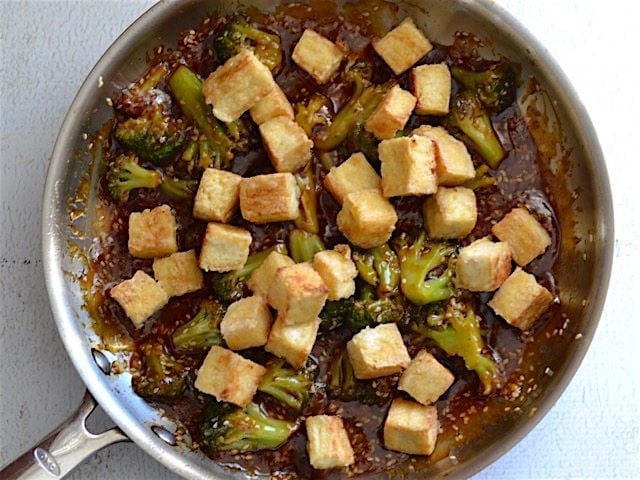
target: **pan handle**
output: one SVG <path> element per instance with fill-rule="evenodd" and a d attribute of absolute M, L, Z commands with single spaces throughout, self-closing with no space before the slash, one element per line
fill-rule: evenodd
<path fill-rule="evenodd" d="M 93 434 L 86 429 L 86 420 L 98 404 L 87 390 L 77 410 L 63 423 L 37 445 L 30 449 L 18 458 L 0 470 L 0 478 L 8 480 L 26 479 L 33 480 L 50 480 L 64 477 L 72 470 L 89 456 L 107 446 L 115 443 L 130 440 L 119 428 L 115 427 L 100 434 Z"/>

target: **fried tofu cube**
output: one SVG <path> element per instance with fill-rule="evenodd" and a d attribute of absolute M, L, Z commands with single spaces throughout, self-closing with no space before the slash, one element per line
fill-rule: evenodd
<path fill-rule="evenodd" d="M 212 346 L 197 373 L 195 387 L 202 392 L 214 396 L 217 400 L 231 403 L 243 407 L 247 406 L 251 401 L 257 390 L 261 380 L 268 369 L 243 357 L 225 348 L 218 346 Z"/>
<path fill-rule="evenodd" d="M 240 350 L 249 348 L 262 346 L 266 344 L 272 323 L 272 318 L 271 313 L 265 300 L 259 296 L 245 297 L 235 302 L 228 306 L 227 310 L 220 324 L 220 329 L 223 337 L 229 349 L 234 350 Z"/>
<path fill-rule="evenodd" d="M 199 259 L 199 264 L 200 268 L 206 271 L 225 272 L 241 269 L 245 264 L 249 255 L 249 249 L 252 239 L 250 232 L 242 228 L 211 222 L 207 225 Z"/>
<path fill-rule="evenodd" d="M 519 207 L 513 209 L 496 224 L 492 228 L 492 233 L 500 240 L 508 243 L 511 248 L 514 261 L 520 266 L 524 266 L 543 253 L 551 244 L 551 238 L 545 229 L 527 209 Z"/>
<path fill-rule="evenodd" d="M 432 46 L 430 42 L 421 31 L 415 25 L 411 18 L 407 17 L 396 27 L 389 32 L 381 39 L 373 42 L 373 47 L 378 54 L 383 59 L 396 75 L 400 75 L 411 67 L 432 50 Z"/>
<path fill-rule="evenodd" d="M 269 290 L 268 297 L 269 304 L 276 309 L 284 322 L 292 324 L 314 322 L 322 309 L 327 299 L 329 289 L 320 276 L 309 263 L 300 263 L 278 269 Z"/>
<path fill-rule="evenodd" d="M 396 398 L 391 405 L 384 426 L 384 444 L 387 449 L 414 455 L 431 455 L 434 451 L 438 435 L 439 425 L 437 410 L 435 406 L 425 406 L 413 401 Z"/>
<path fill-rule="evenodd" d="M 208 221 L 214 221 L 226 223 L 232 216 L 238 204 L 239 191 L 239 187 L 242 177 L 234 173 L 213 168 L 207 168 L 202 175 L 194 201 L 193 216 L 198 219 Z"/>
<path fill-rule="evenodd" d="M 165 256 L 177 252 L 178 248 L 176 235 L 177 233 L 177 223 L 171 209 L 168 205 L 162 205 L 153 209 L 147 209 L 140 212 L 132 212 L 129 217 L 129 229 L 128 248 L 131 255 L 138 258 L 152 258 Z"/>
<path fill-rule="evenodd" d="M 183 252 L 178 252 L 166 257 L 154 259 L 153 266 L 154 277 L 170 297 L 183 295 L 187 293 L 194 292 L 203 288 L 204 283 L 203 278 L 203 274 L 198 265 L 198 259 L 195 250 L 191 250 Z"/>
<path fill-rule="evenodd" d="M 384 140 L 378 146 L 379 157 L 381 162 L 382 192 L 385 197 L 434 194 L 438 188 L 436 169 L 436 152 L 434 142 L 423 136 L 412 135 L 408 137 L 403 137 Z"/>
<path fill-rule="evenodd" d="M 262 264 L 252 273 L 247 283 L 250 290 L 256 295 L 262 296 L 265 299 L 267 299 L 269 290 L 274 281 L 276 273 L 280 268 L 291 266 L 296 263 L 288 256 L 275 251 L 271 251 Z"/>
<path fill-rule="evenodd" d="M 272 92 L 265 97 L 250 109 L 250 113 L 251 117 L 256 124 L 260 125 L 276 117 L 283 116 L 294 120 L 294 112 L 290 103 L 282 89 L 276 84 Z"/>
<path fill-rule="evenodd" d="M 528 330 L 539 317 L 547 308 L 553 300 L 552 294 L 544 287 L 538 284 L 534 276 L 524 271 L 519 266 L 514 271 L 501 286 L 488 303 L 491 308 L 511 325 L 524 331 Z"/>
<path fill-rule="evenodd" d="M 436 147 L 436 171 L 438 179 L 438 184 L 444 186 L 456 186 L 474 178 L 475 174 L 475 169 L 470 155 L 465 144 L 451 135 L 442 127 L 435 127 L 427 125 L 423 125 L 412 132 L 412 134 L 425 136 L 433 141 Z"/>
<path fill-rule="evenodd" d="M 420 115 L 436 115 L 440 116 L 448 114 L 451 92 L 451 74 L 447 64 L 438 64 L 422 65 L 414 68 L 411 72 L 411 82 L 414 94 L 417 98 L 416 113 Z"/>
<path fill-rule="evenodd" d="M 313 77 L 317 83 L 321 84 L 325 83 L 335 74 L 346 55 L 344 51 L 338 46 L 323 36 L 311 29 L 306 29 L 299 40 L 294 49 L 291 57 L 294 62 Z"/>
<path fill-rule="evenodd" d="M 352 364 L 355 376 L 359 379 L 368 379 L 386 376 L 400 372 L 410 364 L 410 358 L 396 323 L 386 323 L 373 328 L 368 327 L 355 334 L 347 344 L 347 350 L 349 358 Z"/>
<path fill-rule="evenodd" d="M 455 187 L 451 188 L 439 187 L 436 193 L 425 200 L 423 208 L 423 213 L 425 226 L 430 238 L 439 239 L 449 239 L 462 238 L 470 234 L 475 226 L 477 219 L 476 197 L 473 190 L 463 187 Z"/>
<path fill-rule="evenodd" d="M 456 275 L 458 287 L 472 291 L 485 292 L 493 291 L 500 287 L 507 278 L 511 272 L 511 250 L 508 244 L 504 242 L 492 242 L 488 237 L 484 237 L 461 249 L 456 264 Z"/>
<path fill-rule="evenodd" d="M 308 137 L 304 129 L 297 124 L 294 120 L 286 116 L 280 116 L 271 119 L 260 125 L 259 128 L 263 142 L 273 165 L 277 172 L 294 172 L 306 166 L 311 158 L 311 150 L 313 143 Z"/>
<path fill-rule="evenodd" d="M 406 392 L 416 400 L 424 405 L 428 405 L 434 402 L 451 387 L 455 379 L 452 373 L 435 359 L 430 353 L 423 349 L 413 358 L 399 380 L 398 389 Z"/>
<path fill-rule="evenodd" d="M 341 249 L 339 245 L 333 250 L 325 250 L 315 254 L 313 260 L 313 267 L 319 274 L 328 288 L 328 300 L 332 301 L 350 297 L 355 294 L 355 279 L 358 274 L 356 267 L 351 257 L 350 249 L 348 245 L 343 245 Z"/>
<path fill-rule="evenodd" d="M 283 358 L 295 369 L 300 369 L 305 363 L 309 356 L 315 342 L 320 323 L 320 319 L 316 318 L 310 322 L 293 324 L 289 322 L 279 314 L 272 326 L 267 343 L 264 348 L 268 352 L 278 357 Z"/>
<path fill-rule="evenodd" d="M 379 190 L 373 189 L 359 191 L 348 194 L 344 199 L 343 206 L 337 216 L 337 226 L 352 244 L 362 248 L 372 248 L 383 244 L 388 241 L 391 236 L 398 218 L 395 209 L 387 199 L 383 197 Z"/>
<path fill-rule="evenodd" d="M 166 305 L 169 300 L 169 296 L 164 290 L 161 285 L 145 272 L 138 270 L 131 279 L 126 280 L 111 288 L 110 295 L 123 309 L 128 317 L 134 324 L 139 329 L 149 317 Z"/>
<path fill-rule="evenodd" d="M 293 175 L 289 173 L 278 173 L 274 174 L 260 175 L 248 178 L 243 178 L 240 184 L 240 210 L 244 219 L 257 224 L 294 220 L 299 216 L 299 206 L 300 190 Z"/>
<path fill-rule="evenodd" d="M 329 191 L 338 203 L 342 205 L 345 197 L 351 193 L 363 190 L 374 189 L 381 190 L 381 181 L 380 177 L 363 154 L 359 152 L 353 154 L 345 161 L 337 167 L 332 167 L 324 180 L 324 185 Z"/>
<path fill-rule="evenodd" d="M 213 105 L 213 115 L 224 122 L 231 122 L 236 120 L 244 113 L 270 94 L 276 85 L 271 73 L 250 50 L 245 49 L 236 55 L 228 59 L 225 63 L 210 74 L 203 84 L 203 91 L 206 103 Z"/>
<path fill-rule="evenodd" d="M 307 417 L 305 422 L 307 437 L 307 450 L 312 467 L 316 469 L 325 469 L 343 467 L 353 464 L 355 460 L 353 450 L 348 435 L 341 418 L 337 416 L 321 415 Z"/>
<path fill-rule="evenodd" d="M 387 93 L 374 112 L 370 115 L 365 124 L 365 130 L 372 133 L 380 140 L 393 138 L 396 134 L 398 130 L 402 130 L 407 122 L 416 104 L 416 98 L 409 92 L 402 89 L 399 85 L 395 85 Z"/>

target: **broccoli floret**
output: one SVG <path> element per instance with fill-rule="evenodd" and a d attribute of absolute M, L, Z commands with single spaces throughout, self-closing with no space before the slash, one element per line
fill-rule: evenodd
<path fill-rule="evenodd" d="M 289 235 L 289 250 L 291 253 L 291 258 L 297 263 L 308 262 L 312 262 L 314 254 L 326 249 L 321 238 L 316 234 L 298 229 L 293 229 Z"/>
<path fill-rule="evenodd" d="M 384 323 L 397 322 L 403 318 L 405 308 L 399 296 L 392 298 L 388 297 L 376 298 L 373 292 L 369 292 L 367 288 L 362 288 L 358 298 L 350 298 L 327 302 L 320 314 L 322 331 L 329 331 L 344 325 L 354 331 L 358 331 L 364 328 Z"/>
<path fill-rule="evenodd" d="M 469 180 L 462 185 L 465 187 L 474 190 L 494 185 L 496 181 L 488 172 L 489 168 L 485 163 L 476 169 L 474 178 Z"/>
<path fill-rule="evenodd" d="M 168 71 L 166 66 L 161 63 L 152 68 L 141 78 L 122 91 L 122 95 L 116 101 L 115 108 L 128 117 L 136 117 L 142 115 L 150 106 L 170 103 L 170 97 L 163 91 L 157 88 L 160 83 L 164 81 Z"/>
<path fill-rule="evenodd" d="M 189 179 L 181 179 L 169 176 L 165 176 L 158 189 L 167 197 L 171 200 L 179 201 L 193 198 L 197 185 L 197 181 Z"/>
<path fill-rule="evenodd" d="M 258 390 L 275 398 L 295 411 L 300 411 L 308 399 L 313 379 L 311 372 L 307 369 L 303 369 L 298 371 L 287 367 L 284 360 L 278 360 L 270 366 L 259 384 Z"/>
<path fill-rule="evenodd" d="M 330 397 L 341 401 L 357 401 L 366 405 L 384 405 L 388 399 L 384 394 L 380 395 L 370 382 L 363 381 L 356 379 L 351 362 L 350 361 L 346 349 L 341 349 L 333 358 L 330 363 L 328 369 L 328 378 L 327 389 Z"/>
<path fill-rule="evenodd" d="M 134 189 L 141 188 L 156 188 L 162 183 L 162 176 L 159 172 L 152 169 L 147 169 L 140 166 L 136 155 L 132 154 L 124 154 L 117 157 L 115 161 L 110 166 L 106 174 L 108 189 L 111 195 L 117 202 L 122 203 L 126 202 L 129 196 L 129 192 Z"/>
<path fill-rule="evenodd" d="M 274 75 L 280 70 L 282 63 L 282 52 L 280 39 L 277 35 L 268 33 L 249 24 L 246 18 L 241 15 L 236 15 L 230 20 L 213 41 L 213 48 L 219 61 L 224 62 L 244 49 L 250 49 L 263 64 L 268 67 Z"/>
<path fill-rule="evenodd" d="M 454 96 L 451 102 L 450 120 L 465 134 L 489 166 L 494 169 L 498 167 L 506 155 L 506 153 L 499 140 L 492 126 L 491 121 L 482 104 L 475 93 L 470 90 L 464 90 Z"/>
<path fill-rule="evenodd" d="M 463 86 L 474 91 L 480 100 L 491 112 L 496 113 L 502 112 L 515 101 L 517 86 L 515 69 L 508 63 L 503 61 L 494 64 L 485 71 L 477 72 L 463 69 L 458 66 L 452 67 L 451 72 L 454 78 L 460 82 Z"/>
<path fill-rule="evenodd" d="M 190 143 L 182 156 L 183 160 L 192 160 L 196 153 L 198 154 L 198 165 L 202 168 L 213 167 L 228 169 L 233 158 L 233 152 L 234 142 L 230 139 L 221 123 L 214 117 L 210 108 L 206 105 L 203 93 L 203 86 L 202 82 L 195 73 L 185 66 L 180 66 L 172 76 L 169 83 L 174 97 L 185 115 L 197 128 L 200 134 L 204 137 Z"/>
<path fill-rule="evenodd" d="M 436 243 L 427 241 L 426 234 L 422 231 L 415 241 L 410 246 L 407 235 L 400 236 L 396 242 L 396 251 L 400 260 L 401 280 L 400 284 L 402 292 L 412 302 L 417 305 L 423 305 L 447 299 L 453 295 L 453 291 L 450 285 L 453 272 L 452 261 L 438 277 L 428 277 L 430 272 L 445 263 L 454 252 L 454 248 L 446 243 Z"/>
<path fill-rule="evenodd" d="M 217 299 L 223 302 L 228 303 L 234 302 L 242 297 L 243 292 L 246 280 L 250 277 L 254 270 L 258 268 L 272 251 L 277 251 L 278 253 L 287 254 L 287 250 L 285 244 L 278 244 L 262 251 L 251 254 L 242 268 L 238 270 L 222 274 L 215 274 L 212 279 L 211 286 L 213 292 Z"/>
<path fill-rule="evenodd" d="M 353 258 L 357 268 L 360 278 L 368 284 L 376 288 L 377 296 L 384 296 L 397 293 L 400 281 L 400 267 L 397 255 L 387 244 L 362 252 L 358 251 L 353 253 Z"/>
<path fill-rule="evenodd" d="M 467 369 L 476 372 L 483 386 L 483 394 L 490 394 L 495 387 L 498 368 L 496 362 L 488 355 L 482 353 L 485 348 L 479 325 L 479 317 L 474 311 L 471 304 L 463 305 L 464 311 L 459 304 L 451 302 L 447 307 L 445 317 L 448 324 L 443 328 L 435 328 L 425 324 L 417 325 L 413 323 L 412 328 L 418 335 L 418 341 L 429 339 L 435 341 L 437 345 L 449 355 L 457 355 L 463 358 Z"/>
<path fill-rule="evenodd" d="M 135 371 L 132 381 L 134 391 L 143 398 L 154 398 L 169 399 L 181 396 L 186 388 L 185 369 L 174 357 L 167 352 L 163 344 L 157 341 L 147 340 L 138 347 L 140 365 Z"/>
<path fill-rule="evenodd" d="M 223 338 L 219 326 L 225 312 L 225 308 L 218 302 L 213 300 L 205 300 L 201 302 L 199 310 L 190 321 L 176 329 L 172 336 L 173 345 L 180 350 L 197 350 L 209 348 L 216 345 L 223 345 Z"/>
<path fill-rule="evenodd" d="M 301 192 L 300 201 L 300 214 L 294 223 L 300 229 L 312 234 L 317 234 L 319 231 L 319 221 L 317 213 L 317 200 L 315 176 L 313 170 L 313 166 L 310 162 L 302 172 L 294 174 L 296 182 Z"/>
<path fill-rule="evenodd" d="M 299 103 L 296 106 L 296 111 L 295 120 L 305 131 L 308 136 L 311 137 L 314 127 L 320 125 L 328 125 L 329 121 L 328 113 L 330 104 L 327 98 L 319 94 L 314 94 L 309 100 L 307 104 Z"/>
<path fill-rule="evenodd" d="M 348 134 L 347 140 L 348 150 L 356 152 L 362 152 L 370 163 L 375 167 L 379 166 L 378 147 L 379 142 L 373 134 L 365 130 L 363 124 L 357 124 Z"/>
<path fill-rule="evenodd" d="M 230 451 L 249 452 L 277 448 L 287 440 L 297 427 L 296 423 L 278 419 L 270 416 L 253 402 L 243 409 L 227 403 L 213 402 L 205 406 L 204 419 L 201 429 L 203 441 L 211 454 L 224 451 Z"/>

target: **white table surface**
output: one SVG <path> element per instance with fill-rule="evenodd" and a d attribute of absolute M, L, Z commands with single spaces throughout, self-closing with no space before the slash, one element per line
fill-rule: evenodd
<path fill-rule="evenodd" d="M 638 210 L 640 206 L 640 95 L 638 59 L 638 8 L 633 1 L 528 0 L 498 0 L 530 29 L 564 68 L 591 115 L 603 147 L 611 179 L 617 223 L 613 275 L 604 314 L 592 347 L 571 385 L 539 426 L 508 454 L 474 478 L 481 479 L 571 479 L 640 478 L 640 254 L 640 226 Z M 45 290 L 40 253 L 40 205 L 48 159 L 64 115 L 86 74 L 117 35 L 153 3 L 149 0 L 104 1 L 0 0 L 0 313 L 0 465 L 8 462 L 59 424 L 78 405 L 84 389 L 58 337 Z M 88 460 L 70 476 L 75 479 L 164 479 L 177 478 L 131 443 L 108 447 Z M 98 427 L 110 424 L 102 413 L 93 422 Z"/>

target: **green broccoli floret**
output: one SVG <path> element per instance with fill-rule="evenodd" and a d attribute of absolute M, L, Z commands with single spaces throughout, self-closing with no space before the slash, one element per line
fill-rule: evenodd
<path fill-rule="evenodd" d="M 226 273 L 214 275 L 210 284 L 213 292 L 217 299 L 225 303 L 231 303 L 241 298 L 242 296 L 246 280 L 250 277 L 254 270 L 258 268 L 272 251 L 287 255 L 287 250 L 285 244 L 278 244 L 262 251 L 251 254 L 242 268 L 238 270 Z"/>
<path fill-rule="evenodd" d="M 167 352 L 163 344 L 157 341 L 147 340 L 138 347 L 140 366 L 136 370 L 132 380 L 133 390 L 143 398 L 154 398 L 169 399 L 181 396 L 186 388 L 185 369 L 172 355 Z"/>
<path fill-rule="evenodd" d="M 216 301 L 212 300 L 205 300 L 201 302 L 199 310 L 190 321 L 176 329 L 172 336 L 173 345 L 180 350 L 199 350 L 209 348 L 216 345 L 223 345 L 224 343 L 219 326 L 225 312 L 223 305 Z"/>
<path fill-rule="evenodd" d="M 465 134 L 489 166 L 494 169 L 498 167 L 506 155 L 506 153 L 499 140 L 492 126 L 491 121 L 482 104 L 475 93 L 470 90 L 464 90 L 454 96 L 451 102 L 450 120 L 456 126 Z"/>
<path fill-rule="evenodd" d="M 257 58 L 275 74 L 280 70 L 282 63 L 282 52 L 280 39 L 277 35 L 268 33 L 249 24 L 246 18 L 241 15 L 236 15 L 228 22 L 217 37 L 213 40 L 213 48 L 218 59 L 221 63 L 234 56 L 244 49 L 251 49 Z"/>
<path fill-rule="evenodd" d="M 171 200 L 179 201 L 180 200 L 193 199 L 198 182 L 190 179 L 181 179 L 164 175 L 162 182 L 159 187 L 159 190 L 167 197 Z"/>
<path fill-rule="evenodd" d="M 450 285 L 453 272 L 451 262 L 442 274 L 434 278 L 428 276 L 431 271 L 444 264 L 454 252 L 454 248 L 446 243 L 435 243 L 427 241 L 426 234 L 422 232 L 410 246 L 408 237 L 404 234 L 396 240 L 396 251 L 400 260 L 401 280 L 401 290 L 410 301 L 417 305 L 424 305 L 434 302 L 445 300 L 453 295 L 453 291 Z"/>
<path fill-rule="evenodd" d="M 289 235 L 289 250 L 291 253 L 291 258 L 297 263 L 308 262 L 312 262 L 314 254 L 326 249 L 321 238 L 316 234 L 298 229 L 293 229 Z"/>
<path fill-rule="evenodd" d="M 316 184 L 313 164 L 309 163 L 305 169 L 301 172 L 294 174 L 296 182 L 301 192 L 300 201 L 300 215 L 294 222 L 297 228 L 316 235 L 319 231 L 319 221 L 317 213 L 317 203 Z"/>
<path fill-rule="evenodd" d="M 211 109 L 206 105 L 203 93 L 203 86 L 202 82 L 195 73 L 185 66 L 180 66 L 172 76 L 169 82 L 173 96 L 186 116 L 197 128 L 200 134 L 204 137 L 190 143 L 182 156 L 183 160 L 193 160 L 194 155 L 198 154 L 198 165 L 202 168 L 213 167 L 228 169 L 233 158 L 233 151 L 234 143 L 227 134 L 223 126 L 213 115 Z"/>
<path fill-rule="evenodd" d="M 267 449 L 275 449 L 284 443 L 297 428 L 296 423 L 278 419 L 269 415 L 253 402 L 243 409 L 227 403 L 213 402 L 205 406 L 204 419 L 201 429 L 203 442 L 211 454 L 224 451 L 252 452 Z"/>
<path fill-rule="evenodd" d="M 368 284 L 376 288 L 377 296 L 384 296 L 397 293 L 400 281 L 400 267 L 397 255 L 387 244 L 362 252 L 358 251 L 354 252 L 353 259 L 356 265 L 360 278 Z"/>
<path fill-rule="evenodd" d="M 347 402 L 352 401 L 357 401 L 365 405 L 382 405 L 386 403 L 388 399 L 384 393 L 379 394 L 370 382 L 358 380 L 355 376 L 352 365 L 349 359 L 346 349 L 341 349 L 332 359 L 328 368 L 328 379 L 327 388 L 329 397 L 338 400 Z"/>
<path fill-rule="evenodd" d="M 349 133 L 347 139 L 347 145 L 349 150 L 355 152 L 362 152 L 370 163 L 375 167 L 379 165 L 378 148 L 379 142 L 373 134 L 365 130 L 363 124 L 357 124 Z"/>
<path fill-rule="evenodd" d="M 295 411 L 300 411 L 308 399 L 313 379 L 311 372 L 307 369 L 297 371 L 291 368 L 287 367 L 284 360 L 278 360 L 271 365 L 262 379 L 259 385 L 258 390 L 275 398 Z"/>
<path fill-rule="evenodd" d="M 161 82 L 165 80 L 168 70 L 165 64 L 161 63 L 154 66 L 141 78 L 122 91 L 122 95 L 116 100 L 115 107 L 118 111 L 129 117 L 137 117 L 143 114 L 148 108 L 158 104 L 164 104 L 169 98 L 164 91 L 157 88 Z"/>
<path fill-rule="evenodd" d="M 314 127 L 320 125 L 328 125 L 329 121 L 328 113 L 330 104 L 327 98 L 319 94 L 314 94 L 305 105 L 303 102 L 296 105 L 296 111 L 295 120 L 305 131 L 308 136 L 311 137 Z"/>
<path fill-rule="evenodd" d="M 467 181 L 462 185 L 465 187 L 474 190 L 494 185 L 496 181 L 488 172 L 489 168 L 487 164 L 483 164 L 475 170 L 475 177 Z"/>
<path fill-rule="evenodd" d="M 516 75 L 514 68 L 507 62 L 502 61 L 492 65 L 491 67 L 484 71 L 478 72 L 466 70 L 458 66 L 452 67 L 451 72 L 454 78 L 460 82 L 463 86 L 475 92 L 481 102 L 493 113 L 499 113 L 503 111 L 515 101 L 517 88 Z"/>
<path fill-rule="evenodd" d="M 106 174 L 108 189 L 111 195 L 117 202 L 122 203 L 126 202 L 129 196 L 129 192 L 134 189 L 141 188 L 156 188 L 162 183 L 162 176 L 159 172 L 152 169 L 147 169 L 140 166 L 136 155 L 132 154 L 124 154 L 117 157 L 109 167 Z"/>

